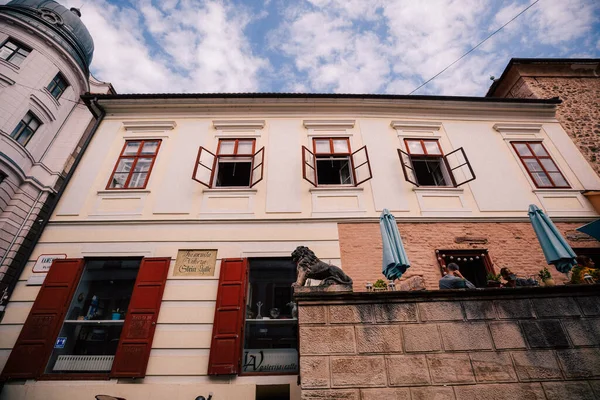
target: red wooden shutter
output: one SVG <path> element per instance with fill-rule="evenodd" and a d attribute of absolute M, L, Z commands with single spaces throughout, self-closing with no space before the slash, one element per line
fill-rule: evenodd
<path fill-rule="evenodd" d="M 444 158 L 446 164 L 449 169 L 456 187 L 464 184 L 476 179 L 476 177 L 469 161 L 463 148 L 461 147 L 445 155 Z"/>
<path fill-rule="evenodd" d="M 53 262 L 15 345 L 11 353 L 1 376 L 2 379 L 22 379 L 37 378 L 43 371 L 65 316 L 66 311 L 69 305 L 82 273 L 84 263 L 83 259 L 57 259 Z"/>
<path fill-rule="evenodd" d="M 111 377 L 144 377 L 147 365 L 166 280 L 171 258 L 144 258 L 141 263 L 120 338 L 111 373 Z"/>
<path fill-rule="evenodd" d="M 213 333 L 210 351 L 208 371 L 208 375 L 229 375 L 238 373 L 241 354 L 246 297 L 247 275 L 247 259 L 222 259 L 221 264 L 220 277 L 216 303 L 215 315 L 213 327 Z"/>
<path fill-rule="evenodd" d="M 414 169 L 411 158 L 409 154 L 398 148 L 398 155 L 399 155 L 405 178 L 405 180 L 414 185 L 419 187 Z"/>
<path fill-rule="evenodd" d="M 264 161 L 264 147 L 261 147 L 253 156 L 252 160 L 252 164 L 251 179 L 250 186 L 251 188 L 263 179 Z"/>
<path fill-rule="evenodd" d="M 303 178 L 316 187 L 317 186 L 316 169 L 316 160 L 315 156 L 309 149 L 302 145 L 302 168 Z"/>
<path fill-rule="evenodd" d="M 372 173 L 371 169 L 367 149 L 365 145 L 363 147 L 351 154 L 355 186 L 357 186 L 372 178 Z"/>

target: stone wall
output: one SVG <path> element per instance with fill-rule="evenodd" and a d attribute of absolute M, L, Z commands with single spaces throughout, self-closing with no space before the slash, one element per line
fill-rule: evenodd
<path fill-rule="evenodd" d="M 398 228 L 404 244 L 411 266 L 406 272 L 405 277 L 417 275 L 423 276 L 427 289 L 437 289 L 441 274 L 436 257 L 435 249 L 487 249 L 498 274 L 501 267 L 509 267 L 514 272 L 522 276 L 536 275 L 546 264 L 541 248 L 530 223 L 492 223 L 476 222 L 464 223 L 438 222 L 436 223 L 399 223 Z M 354 281 L 354 291 L 365 290 L 365 282 L 374 282 L 382 277 L 382 247 L 379 223 L 339 223 L 338 227 L 342 265 L 344 270 Z M 556 223 L 558 228 L 572 247 L 600 247 L 600 242 L 580 234 L 574 230 L 583 223 Z M 468 238 L 487 239 L 485 244 L 469 243 L 456 243 L 456 238 Z M 567 278 L 551 266 L 550 271 L 558 284 Z"/>
<path fill-rule="evenodd" d="M 600 298 L 597 285 L 520 289 L 492 289 L 477 291 L 392 292 L 374 293 L 296 293 L 299 308 L 300 356 L 300 374 L 303 400 L 330 399 L 365 400 L 378 399 L 411 400 L 536 399 L 600 399 Z"/>

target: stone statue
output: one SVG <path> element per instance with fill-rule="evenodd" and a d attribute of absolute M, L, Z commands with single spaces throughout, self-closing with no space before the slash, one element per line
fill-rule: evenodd
<path fill-rule="evenodd" d="M 321 280 L 320 286 L 329 286 L 333 284 L 347 285 L 352 286 L 352 279 L 343 272 L 339 267 L 325 263 L 318 258 L 308 247 L 302 246 L 298 246 L 291 254 L 292 260 L 297 266 L 297 281 L 291 286 L 304 286 L 308 278 L 312 279 Z"/>

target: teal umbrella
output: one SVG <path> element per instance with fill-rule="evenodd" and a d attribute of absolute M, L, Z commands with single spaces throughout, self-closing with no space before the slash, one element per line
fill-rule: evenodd
<path fill-rule="evenodd" d="M 548 264 L 553 264 L 559 272 L 566 273 L 570 271 L 576 263 L 575 259 L 576 255 L 572 249 L 549 218 L 535 205 L 530 205 L 528 213 L 530 219 L 543 251 L 545 257 Z"/>
<path fill-rule="evenodd" d="M 600 219 L 599 219 L 592 222 L 582 226 L 578 228 L 576 228 L 576 230 L 587 234 L 592 237 L 600 241 Z"/>
<path fill-rule="evenodd" d="M 382 274 L 389 280 L 394 280 L 400 278 L 405 271 L 410 267 L 410 264 L 400 236 L 394 216 L 385 208 L 380 217 L 380 227 L 382 236 L 383 250 L 383 263 Z"/>

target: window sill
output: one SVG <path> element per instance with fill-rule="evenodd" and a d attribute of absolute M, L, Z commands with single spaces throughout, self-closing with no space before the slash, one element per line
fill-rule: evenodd
<path fill-rule="evenodd" d="M 349 186 L 337 185 L 333 186 L 327 186 L 313 187 L 308 190 L 311 192 L 337 192 L 341 191 L 352 192 L 361 192 L 365 189 L 361 187 Z"/>
<path fill-rule="evenodd" d="M 533 189 L 532 192 L 535 193 L 550 193 L 563 192 L 580 193 L 583 191 L 582 190 L 570 188 L 548 188 L 544 189 Z"/>
<path fill-rule="evenodd" d="M 20 68 L 20 67 L 5 60 L 1 58 L 0 59 L 0 64 L 4 65 L 14 70 L 15 72 L 19 72 Z"/>
<path fill-rule="evenodd" d="M 60 104 L 57 98 L 54 97 L 49 90 L 45 87 L 42 90 L 42 92 L 46 94 L 54 104 L 57 108 L 60 107 Z"/>
<path fill-rule="evenodd" d="M 413 191 L 418 192 L 436 192 L 455 193 L 464 193 L 464 188 L 456 187 L 413 187 Z"/>
<path fill-rule="evenodd" d="M 150 193 L 150 190 L 146 189 L 104 189 L 106 190 L 101 190 L 97 191 L 98 196 L 99 195 L 114 194 L 123 194 L 144 193 Z"/>
<path fill-rule="evenodd" d="M 233 194 L 243 193 L 248 194 L 257 192 L 257 189 L 251 188 L 245 188 L 241 187 L 243 188 L 205 188 L 201 191 L 204 193 L 235 193 Z"/>

